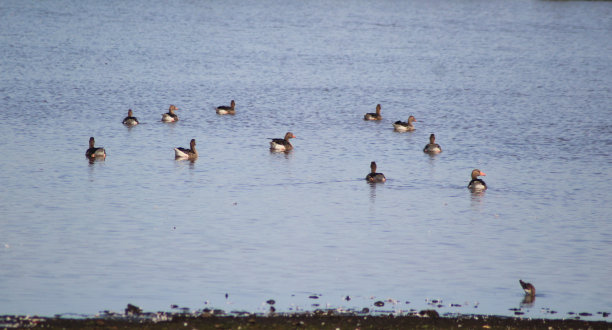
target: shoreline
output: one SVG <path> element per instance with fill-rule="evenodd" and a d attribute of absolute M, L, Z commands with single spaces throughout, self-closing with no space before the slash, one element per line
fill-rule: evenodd
<path fill-rule="evenodd" d="M 227 313 L 219 309 L 212 310 L 208 309 L 192 313 L 169 312 L 143 313 L 137 306 L 128 305 L 124 314 L 105 312 L 97 316 L 74 318 L 62 316 L 50 317 L 7 315 L 0 315 L 0 329 L 31 328 L 60 329 L 210 329 L 382 329 L 400 329 L 415 328 L 442 329 L 473 328 L 489 329 L 612 329 L 612 322 L 601 320 L 594 321 L 572 318 L 564 319 L 532 318 L 473 314 L 439 315 L 437 311 L 430 309 L 406 315 L 360 313 L 354 312 L 339 312 L 335 310 L 317 310 L 310 312 L 276 313 L 272 310 L 268 313 Z"/>

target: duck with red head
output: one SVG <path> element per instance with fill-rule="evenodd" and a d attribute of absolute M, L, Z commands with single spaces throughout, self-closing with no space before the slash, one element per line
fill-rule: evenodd
<path fill-rule="evenodd" d="M 167 113 L 162 114 L 162 121 L 165 122 L 175 122 L 179 120 L 178 115 L 177 116 L 174 112 L 175 110 L 179 110 L 176 106 L 172 105 L 170 105 L 169 110 Z"/>
<path fill-rule="evenodd" d="M 133 112 L 131 108 L 130 110 L 129 108 L 127 117 L 125 117 L 122 123 L 127 126 L 134 126 L 138 124 L 139 124 L 139 122 L 137 118 L 133 116 Z"/>
<path fill-rule="evenodd" d="M 195 147 L 196 143 L 195 139 L 191 139 L 190 143 L 190 147 L 189 149 L 178 147 L 174 149 L 175 151 L 175 159 L 179 159 L 184 160 L 182 159 L 194 160 L 198 158 L 198 153 Z"/>
<path fill-rule="evenodd" d="M 414 125 L 412 123 L 417 121 L 415 117 L 411 115 L 407 120 L 407 122 L 397 121 L 393 124 L 395 132 L 396 131 L 401 132 L 414 131 L 415 129 Z"/>
<path fill-rule="evenodd" d="M 372 161 L 370 166 L 371 170 L 371 172 L 367 174 L 368 175 L 364 178 L 369 182 L 373 182 L 373 183 L 377 182 L 381 182 L 381 183 L 386 181 L 386 176 L 382 173 L 378 173 L 376 172 L 377 168 L 376 162 Z"/>
<path fill-rule="evenodd" d="M 287 132 L 284 138 L 272 138 L 270 142 L 270 150 L 273 151 L 289 151 L 293 149 L 293 148 L 292 144 L 288 140 L 292 138 L 296 138 L 296 137 L 292 132 Z"/>
<path fill-rule="evenodd" d="M 486 183 L 481 179 L 478 178 L 478 176 L 486 176 L 486 174 L 478 169 L 474 169 L 471 174 L 471 176 L 472 180 L 470 181 L 467 188 L 475 192 L 483 191 L 487 189 Z"/>
<path fill-rule="evenodd" d="M 218 106 L 216 109 L 216 113 L 220 115 L 230 114 L 231 115 L 235 114 L 235 101 L 233 100 L 231 100 L 230 106 Z"/>
<path fill-rule="evenodd" d="M 381 110 L 381 106 L 379 103 L 376 107 L 376 113 L 366 113 L 364 116 L 364 120 L 373 120 L 375 121 L 382 120 Z"/>
<path fill-rule="evenodd" d="M 89 142 L 89 147 L 86 152 L 86 157 L 90 158 L 91 159 L 105 159 L 106 156 L 105 149 L 101 147 L 95 147 L 95 141 L 94 137 L 90 137 Z"/>

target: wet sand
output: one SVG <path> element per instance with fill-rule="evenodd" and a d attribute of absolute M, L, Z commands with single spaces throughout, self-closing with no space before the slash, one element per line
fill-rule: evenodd
<path fill-rule="evenodd" d="M 69 318 L 57 317 L 53 318 L 21 316 L 0 316 L 0 328 L 34 328 L 57 329 L 426 329 L 556 329 L 612 329 L 612 323 L 604 321 L 590 321 L 571 319 L 531 319 L 512 317 L 477 315 L 439 316 L 435 310 L 427 310 L 408 316 L 356 314 L 340 314 L 332 310 L 301 313 L 280 314 L 272 313 L 266 315 L 258 314 L 226 315 L 222 310 L 206 311 L 197 314 L 179 313 L 142 313 L 137 309 L 130 311 L 126 308 L 126 314 L 109 314 L 88 318 Z"/>

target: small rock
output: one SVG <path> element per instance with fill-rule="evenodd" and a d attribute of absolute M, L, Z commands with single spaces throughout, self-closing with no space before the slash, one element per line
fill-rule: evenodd
<path fill-rule="evenodd" d="M 439 315 L 437 311 L 433 310 L 421 310 L 419 313 L 420 316 L 423 317 L 439 318 Z"/>
<path fill-rule="evenodd" d="M 125 314 L 128 315 L 137 315 L 142 313 L 142 309 L 137 306 L 133 305 L 128 303 L 127 307 L 125 309 Z"/>
<path fill-rule="evenodd" d="M 378 307 L 383 307 L 385 305 L 383 301 L 377 301 L 373 304 Z"/>
<path fill-rule="evenodd" d="M 578 314 L 581 316 L 592 316 L 592 314 L 587 312 L 582 312 Z"/>
<path fill-rule="evenodd" d="M 345 298 L 346 301 L 350 301 L 352 299 L 347 295 Z"/>
<path fill-rule="evenodd" d="M 309 298 L 312 299 L 318 299 L 320 298 L 316 295 L 310 295 Z"/>
<path fill-rule="evenodd" d="M 269 300 L 267 300 L 266 303 L 270 305 L 274 305 L 275 304 L 275 300 L 271 299 Z"/>

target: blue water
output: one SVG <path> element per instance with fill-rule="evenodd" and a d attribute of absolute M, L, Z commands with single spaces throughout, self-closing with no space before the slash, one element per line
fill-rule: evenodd
<path fill-rule="evenodd" d="M 356 1 L 348 2 L 222 1 L 62 1 L 0 1 L 0 92 L 4 115 L 0 131 L 0 314 L 95 314 L 103 310 L 121 311 L 129 302 L 149 311 L 169 310 L 172 303 L 187 307 L 266 312 L 268 299 L 275 299 L 277 311 L 336 308 L 407 313 L 412 309 L 435 308 L 441 312 L 513 315 L 517 307 L 528 317 L 576 317 L 567 313 L 591 312 L 596 320 L 612 308 L 612 2 L 548 1 Z M 269 153 L 268 138 L 282 137 L 288 130 L 297 136 L 291 153 Z M 489 188 L 484 194 L 471 194 L 466 188 L 473 168 L 482 169 Z M 186 147 L 195 137 L 200 157 L 196 162 L 175 161 L 173 147 Z M 90 163 L 84 156 L 90 135 L 108 152 L 107 160 Z M 389 181 L 371 186 L 364 179 L 373 160 Z M 536 301 L 525 305 L 518 279 L 533 283 L 537 289 Z M 394 133 L 392 122 L 416 116 L 415 132 Z M 444 151 L 433 157 L 421 152 L 432 132 Z M 178 107 L 179 122 L 167 125 L 159 120 L 171 103 Z M 213 109 L 236 99 L 236 116 L 218 116 Z M 363 122 L 363 113 L 374 112 L 377 103 L 382 105 L 382 122 Z M 142 124 L 128 129 L 120 123 L 131 108 Z M 432 299 L 443 300 L 442 307 L 431 306 Z M 379 300 L 387 301 L 382 309 L 372 305 Z"/>

